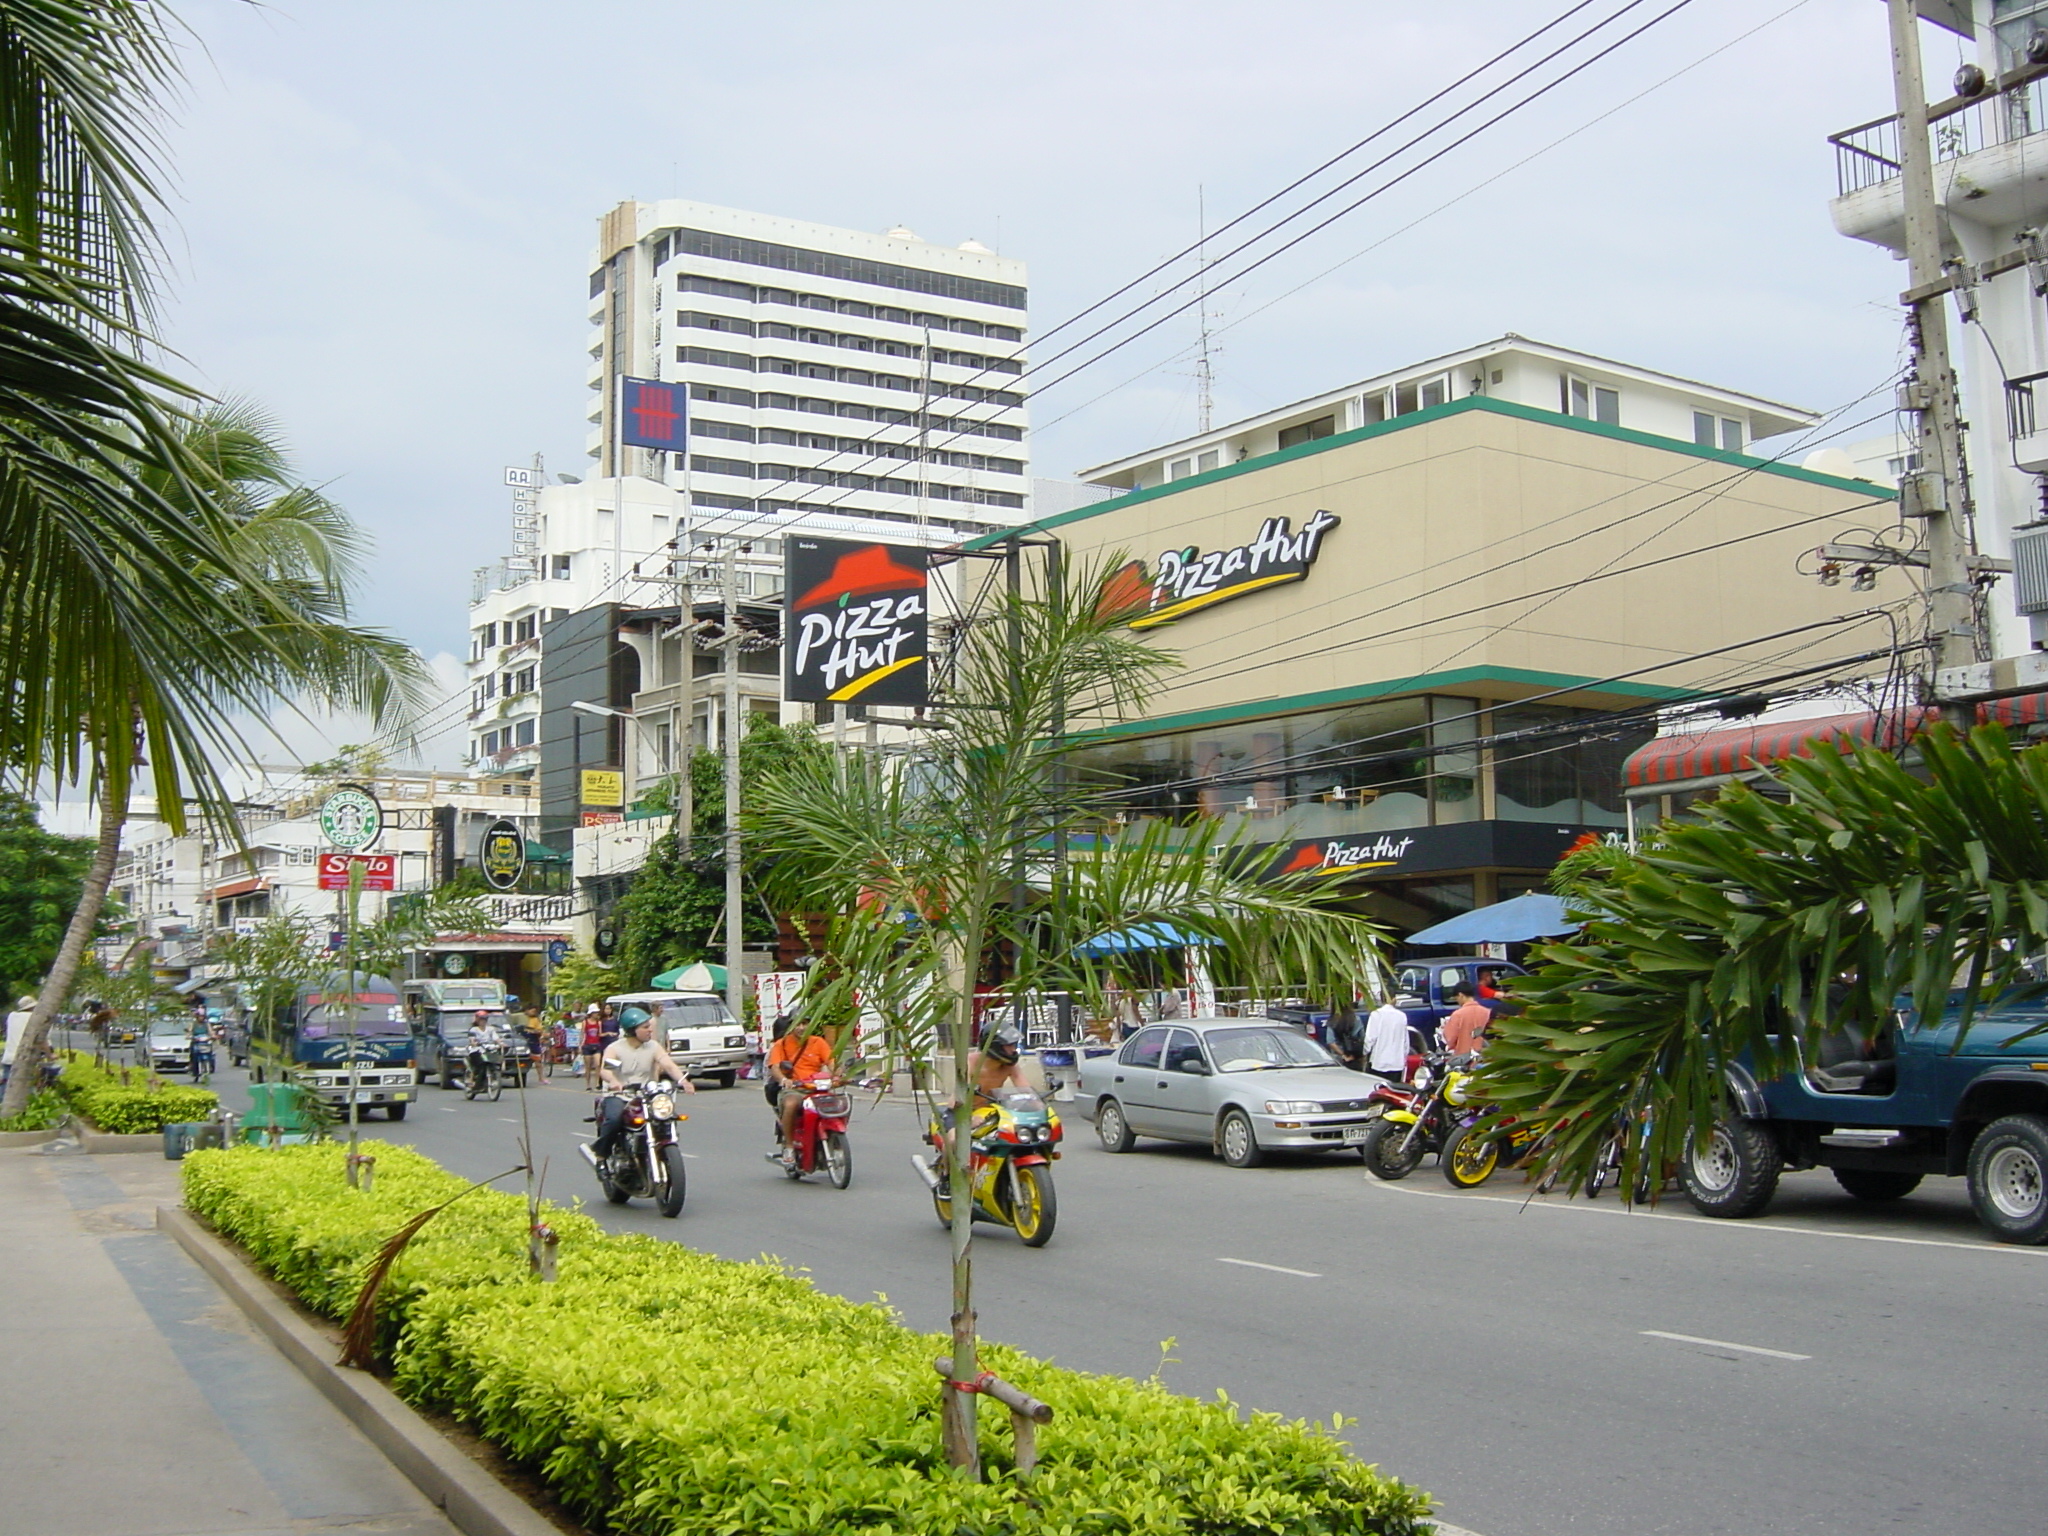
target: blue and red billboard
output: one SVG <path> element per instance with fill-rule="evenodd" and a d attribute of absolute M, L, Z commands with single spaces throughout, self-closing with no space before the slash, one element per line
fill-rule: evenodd
<path fill-rule="evenodd" d="M 621 376 L 619 380 L 620 442 L 622 446 L 682 452 L 687 446 L 688 426 L 687 385 Z"/>

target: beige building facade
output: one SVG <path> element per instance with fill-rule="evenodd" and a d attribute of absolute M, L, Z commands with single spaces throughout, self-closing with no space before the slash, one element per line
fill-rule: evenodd
<path fill-rule="evenodd" d="M 1060 537 L 1073 563 L 1109 565 L 1143 610 L 1133 623 L 1179 659 L 1142 721 L 1079 721 L 1100 733 L 1082 771 L 1132 817 L 1213 814 L 1250 821 L 1281 867 L 1312 868 L 1354 884 L 1364 904 L 1402 932 L 1534 886 L 1573 840 L 1626 827 L 1619 765 L 1656 728 L 1658 708 L 1717 698 L 1838 662 L 1854 676 L 1880 668 L 1848 659 L 1890 644 L 1892 623 L 1873 609 L 1911 596 L 1898 571 L 1881 573 L 1875 591 L 1815 579 L 1814 547 L 1895 521 L 1891 488 L 1802 469 L 1719 445 L 1722 421 L 1744 419 L 1743 397 L 1715 390 L 1716 441 L 1670 435 L 1690 424 L 1667 400 L 1634 402 L 1659 431 L 1630 426 L 1631 396 L 1602 404 L 1605 420 L 1571 410 L 1570 370 L 1552 370 L 1553 406 L 1472 392 L 1165 480 L 1033 525 Z M 1777 432 L 1814 418 L 1755 401 Z M 1132 479 L 1129 459 L 1091 479 Z M 1482 386 L 1490 370 L 1439 370 Z M 1666 379 L 1665 393 L 1706 387 Z"/>

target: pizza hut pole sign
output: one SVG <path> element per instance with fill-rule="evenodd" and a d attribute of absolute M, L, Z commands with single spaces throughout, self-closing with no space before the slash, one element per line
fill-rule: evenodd
<path fill-rule="evenodd" d="M 792 701 L 924 706 L 928 701 L 927 630 L 927 563 L 923 549 L 792 536 L 786 540 L 785 697 Z"/>
<path fill-rule="evenodd" d="M 1303 580 L 1317 558 L 1323 536 L 1341 522 L 1335 514 L 1318 509 L 1297 532 L 1287 516 L 1265 518 L 1256 537 L 1237 547 L 1206 552 L 1194 547 L 1164 551 L 1156 559 L 1156 576 L 1135 560 L 1110 575 L 1103 599 L 1118 611 L 1132 612 L 1128 627 L 1141 630 L 1169 623 L 1196 611 L 1244 596 L 1262 588 Z"/>

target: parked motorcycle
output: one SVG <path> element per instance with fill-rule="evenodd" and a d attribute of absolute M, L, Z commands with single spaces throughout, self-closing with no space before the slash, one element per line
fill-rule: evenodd
<path fill-rule="evenodd" d="M 783 1093 L 797 1092 L 803 1096 L 796 1123 L 792 1158 L 783 1164 L 786 1176 L 793 1181 L 823 1169 L 836 1189 L 848 1188 L 852 1174 L 852 1159 L 847 1132 L 850 1116 L 850 1099 L 831 1078 L 822 1077 L 805 1084 L 783 1087 Z"/>
<path fill-rule="evenodd" d="M 503 1048 L 493 1046 L 479 1052 L 471 1052 L 465 1059 L 465 1095 L 470 1101 L 485 1096 L 494 1102 L 502 1098 L 505 1074 L 505 1060 Z"/>
<path fill-rule="evenodd" d="M 1440 1153 L 1439 1166 L 1447 1182 L 1457 1189 L 1473 1189 L 1487 1182 L 1503 1162 L 1511 1166 L 1522 1162 L 1544 1137 L 1544 1133 L 1532 1123 L 1503 1114 L 1497 1107 L 1468 1100 L 1461 1113 L 1456 1114 Z"/>
<path fill-rule="evenodd" d="M 979 1107 L 973 1114 L 970 1183 L 973 1196 L 973 1219 L 989 1221 L 1015 1230 L 1026 1246 L 1044 1246 L 1053 1234 L 1058 1209 L 1049 1164 L 1060 1156 L 1056 1149 L 1064 1135 L 1058 1118 L 1035 1092 L 1011 1088 L 993 1104 Z M 947 1160 L 948 1116 L 933 1115 L 924 1138 L 935 1150 L 931 1159 L 913 1154 L 912 1163 L 930 1188 L 939 1223 L 950 1228 L 952 1217 L 951 1183 Z"/>
<path fill-rule="evenodd" d="M 676 1217 L 684 1205 L 686 1183 L 683 1154 L 677 1140 L 677 1126 L 689 1117 L 677 1109 L 677 1089 L 664 1080 L 630 1087 L 598 1097 L 592 1119 L 601 1123 L 605 1098 L 616 1097 L 625 1100 L 624 1122 L 616 1144 L 608 1155 L 600 1158 L 593 1143 L 582 1143 L 578 1149 L 591 1164 L 608 1203 L 621 1206 L 637 1196 L 655 1199 L 663 1217 Z"/>
<path fill-rule="evenodd" d="M 1441 1152 L 1454 1127 L 1453 1112 L 1466 1103 L 1473 1075 L 1471 1057 L 1435 1052 L 1415 1072 L 1410 1103 L 1400 1107 L 1390 1107 L 1369 1130 L 1360 1150 L 1367 1169 L 1382 1180 L 1397 1181 L 1410 1175 L 1428 1152 Z M 1396 1091 L 1398 1085 L 1388 1085 L 1374 1094 Z"/>

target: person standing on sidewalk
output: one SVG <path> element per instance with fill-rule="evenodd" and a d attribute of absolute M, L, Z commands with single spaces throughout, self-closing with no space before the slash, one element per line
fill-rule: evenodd
<path fill-rule="evenodd" d="M 1411 1048 L 1411 1025 L 1407 1014 L 1388 996 L 1369 1014 L 1365 1028 L 1365 1047 L 1368 1071 L 1397 1082 L 1406 1080 L 1408 1071 L 1408 1059 Z"/>
<path fill-rule="evenodd" d="M 28 1024 L 37 1000 L 32 996 L 25 995 L 18 1000 L 14 1010 L 7 1015 L 5 1021 L 5 1043 L 0 1048 L 0 1089 L 4 1086 L 11 1073 L 27 1029 Z"/>
<path fill-rule="evenodd" d="M 1485 1034 L 1493 1019 L 1492 1011 L 1477 1001 L 1474 987 L 1468 984 L 1460 984 L 1453 989 L 1453 997 L 1460 1004 L 1442 1021 L 1441 1034 L 1445 1050 L 1461 1055 L 1477 1054 L 1483 1047 Z"/>

